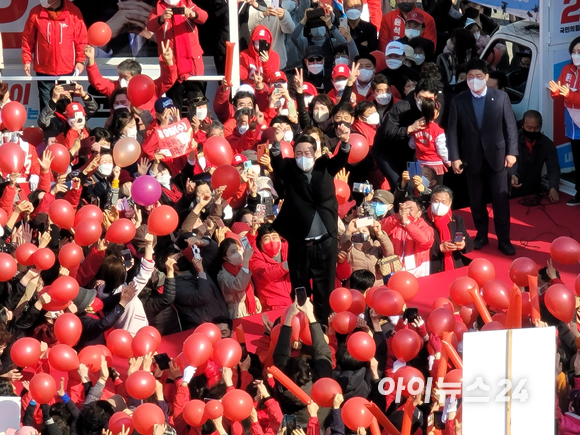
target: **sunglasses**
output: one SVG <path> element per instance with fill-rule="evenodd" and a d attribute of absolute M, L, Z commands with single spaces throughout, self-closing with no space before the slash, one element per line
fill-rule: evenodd
<path fill-rule="evenodd" d="M 318 62 L 323 61 L 324 58 L 320 56 L 316 56 L 318 57 L 312 57 L 308 59 L 306 59 L 310 62 L 314 61 Z"/>

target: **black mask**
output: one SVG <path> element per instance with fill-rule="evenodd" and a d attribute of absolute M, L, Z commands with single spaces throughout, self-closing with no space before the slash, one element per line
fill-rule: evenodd
<path fill-rule="evenodd" d="M 479 10 L 475 8 L 469 7 L 468 9 L 467 7 L 464 13 L 465 17 L 473 19 L 476 19 L 479 15 L 480 14 Z"/>
<path fill-rule="evenodd" d="M 398 4 L 398 8 L 404 13 L 408 13 L 414 9 L 415 5 L 414 3 L 410 3 L 404 2 L 405 3 L 400 3 Z"/>
<path fill-rule="evenodd" d="M 63 113 L 66 111 L 66 107 L 71 103 L 71 100 L 67 98 L 62 98 L 64 99 L 60 99 L 55 103 L 56 109 L 58 112 Z"/>
<path fill-rule="evenodd" d="M 357 233 L 352 235 L 351 239 L 353 243 L 364 243 L 368 241 L 369 239 L 369 234 L 365 233 Z"/>
<path fill-rule="evenodd" d="M 537 140 L 541 133 L 542 132 L 531 132 L 524 129 L 523 128 L 523 133 L 526 138 L 531 141 L 533 141 Z"/>

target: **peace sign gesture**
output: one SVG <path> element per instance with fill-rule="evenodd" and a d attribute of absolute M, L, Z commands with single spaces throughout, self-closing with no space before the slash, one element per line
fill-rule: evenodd
<path fill-rule="evenodd" d="M 170 66 L 174 65 L 173 64 L 173 52 L 169 40 L 163 41 L 162 39 L 161 43 L 162 51 L 162 57 L 166 64 Z"/>
<path fill-rule="evenodd" d="M 296 74 L 294 77 L 294 83 L 296 90 L 297 94 L 302 94 L 303 92 L 303 86 L 304 82 L 303 75 L 303 69 L 300 69 L 296 68 L 295 70 Z"/>
<path fill-rule="evenodd" d="M 351 67 L 351 71 L 347 82 L 347 86 L 352 86 L 355 82 L 359 75 L 359 66 L 358 62 L 353 62 L 352 66 Z"/>

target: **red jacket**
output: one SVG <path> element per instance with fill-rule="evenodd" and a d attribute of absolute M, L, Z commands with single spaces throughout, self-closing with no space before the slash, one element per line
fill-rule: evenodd
<path fill-rule="evenodd" d="M 240 53 L 240 80 L 245 83 L 253 84 L 254 75 L 256 71 L 260 72 L 263 76 L 265 78 L 272 76 L 277 71 L 279 71 L 280 61 L 278 54 L 272 50 L 269 51 L 269 58 L 267 62 L 263 63 L 260 58 L 253 45 L 253 42 L 261 39 L 265 39 L 271 44 L 273 40 L 272 34 L 269 29 L 262 25 L 258 25 L 252 32 L 249 48 Z"/>
<path fill-rule="evenodd" d="M 168 6 L 165 2 L 159 1 L 154 9 L 150 13 L 147 28 L 150 31 L 155 33 L 158 44 L 158 48 L 160 59 L 162 62 L 162 46 L 161 41 L 169 41 L 174 54 L 177 70 L 178 80 L 183 82 L 187 77 L 196 75 L 201 76 L 204 72 L 204 66 L 202 57 L 203 51 L 199 43 L 198 31 L 196 25 L 201 25 L 205 23 L 208 17 L 207 12 L 201 9 L 190 0 L 180 0 L 179 4 L 171 7 L 187 7 L 197 14 L 194 19 L 188 19 L 181 15 L 175 15 L 170 19 L 165 21 L 164 25 L 160 25 L 158 20 Z M 181 39 L 185 37 L 189 39 Z"/>
<path fill-rule="evenodd" d="M 373 126 L 361 121 L 356 119 L 353 124 L 353 131 L 359 133 L 367 139 L 369 146 L 373 145 L 377 129 L 378 126 Z"/>
<path fill-rule="evenodd" d="M 262 305 L 262 311 L 267 311 L 281 309 L 291 305 L 292 301 L 290 294 L 292 289 L 290 281 L 289 271 L 284 268 L 283 262 L 287 261 L 288 253 L 288 243 L 283 239 L 281 249 L 281 257 L 282 262 L 278 262 L 255 247 L 254 252 L 249 265 L 257 295 Z"/>
<path fill-rule="evenodd" d="M 567 85 L 572 89 L 579 89 L 580 83 L 580 73 L 578 68 L 574 65 L 570 63 L 564 66 L 558 79 L 558 80 L 562 86 Z M 571 108 L 580 108 L 580 92 L 575 91 L 571 91 L 568 95 L 564 100 L 565 106 Z M 551 94 L 552 98 L 561 98 L 559 92 Z"/>
<path fill-rule="evenodd" d="M 86 58 L 84 51 L 87 40 L 87 30 L 80 11 L 70 0 L 62 0 L 63 4 L 60 11 L 51 13 L 46 9 L 39 5 L 32 8 L 22 33 L 22 64 L 32 63 L 34 53 L 34 71 L 53 76 L 72 74 L 76 63 L 83 62 Z"/>
<path fill-rule="evenodd" d="M 379 40 L 378 49 L 384 53 L 389 42 L 396 40 L 405 36 L 405 20 L 399 9 L 396 9 L 383 16 L 379 33 Z M 426 12 L 415 8 L 418 12 L 422 13 L 425 21 L 425 28 L 423 33 L 421 36 L 432 41 L 435 47 L 437 46 L 437 34 L 434 19 Z"/>
<path fill-rule="evenodd" d="M 159 149 L 159 136 L 157 132 L 158 124 L 155 118 L 148 127 L 146 131 L 142 146 L 142 154 L 151 160 L 155 160 L 155 154 Z M 187 155 L 183 155 L 175 158 L 164 156 L 163 162 L 167 165 L 170 172 L 173 176 L 175 176 L 180 173 L 187 163 Z"/>

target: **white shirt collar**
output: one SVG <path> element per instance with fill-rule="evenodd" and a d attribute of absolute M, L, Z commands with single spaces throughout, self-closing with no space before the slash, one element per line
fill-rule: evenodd
<path fill-rule="evenodd" d="M 473 97 L 478 98 L 484 98 L 486 96 L 488 88 L 487 85 L 486 86 L 481 94 L 477 94 L 471 90 L 470 90 L 473 96 Z"/>

